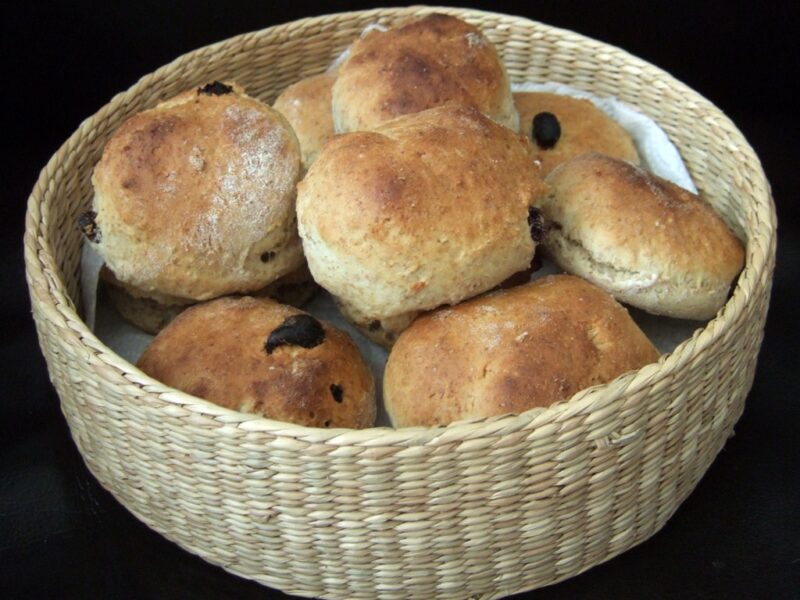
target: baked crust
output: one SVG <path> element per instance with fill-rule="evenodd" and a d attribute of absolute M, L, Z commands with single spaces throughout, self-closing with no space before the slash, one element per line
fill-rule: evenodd
<path fill-rule="evenodd" d="M 276 346 L 269 354 L 266 345 L 273 332 L 290 317 L 305 314 L 299 310 L 264 299 L 244 297 L 219 299 L 186 309 L 156 337 L 140 358 L 137 366 L 144 372 L 165 384 L 234 410 L 262 415 L 268 418 L 316 427 L 366 428 L 373 425 L 376 413 L 373 379 L 355 344 L 348 335 L 322 321 L 323 341 L 312 347 L 291 344 Z"/>
<path fill-rule="evenodd" d="M 326 146 L 298 188 L 298 224 L 310 270 L 315 280 L 367 323 L 458 302 L 487 290 L 530 265 L 535 246 L 528 224 L 529 210 L 544 190 L 527 140 L 494 122 L 473 108 L 446 106 L 394 119 L 372 132 L 358 132 L 335 137 Z"/>
<path fill-rule="evenodd" d="M 151 296 L 160 295 L 203 300 L 226 294 L 255 291 L 302 265 L 302 248 L 296 232 L 295 188 L 300 172 L 300 148 L 292 129 L 279 113 L 231 85 L 230 92 L 217 95 L 191 90 L 132 117 L 122 124 L 109 141 L 93 173 L 95 226 L 99 231 L 96 248 L 118 279 Z"/>
<path fill-rule="evenodd" d="M 273 107 L 285 117 L 293 129 L 299 141 L 304 169 L 308 169 L 325 143 L 334 135 L 334 129 L 332 111 L 332 87 L 337 75 L 332 73 L 325 73 L 305 78 L 293 84 L 283 91 L 275 101 Z"/>
<path fill-rule="evenodd" d="M 550 226 L 545 242 L 548 252 L 563 269 L 585 278 L 627 303 L 655 314 L 688 319 L 705 320 L 713 317 L 726 301 L 733 281 L 744 265 L 744 247 L 713 209 L 700 197 L 624 161 L 592 152 L 558 166 L 546 179 L 551 189 L 540 206 Z"/>
<path fill-rule="evenodd" d="M 156 297 L 150 296 L 135 288 L 118 280 L 107 267 L 103 266 L 100 272 L 100 280 L 106 289 L 113 304 L 123 318 L 141 330 L 153 335 L 157 334 L 181 312 L 196 302 L 181 298 L 160 295 Z M 300 268 L 285 275 L 263 288 L 252 293 L 253 296 L 269 298 L 283 304 L 287 304 L 298 308 L 307 303 L 318 289 L 308 270 L 307 266 L 304 262 Z"/>
<path fill-rule="evenodd" d="M 450 308 L 443 308 L 418 317 L 400 336 L 390 353 L 384 376 L 384 402 L 394 427 L 446 425 L 451 422 L 525 411 L 565 400 L 584 388 L 608 382 L 626 372 L 658 360 L 658 352 L 622 307 L 607 293 L 579 278 L 566 275 L 554 275 L 506 290 L 491 293 Z"/>
<path fill-rule="evenodd" d="M 337 132 L 369 130 L 390 119 L 450 103 L 477 108 L 496 121 L 517 132 L 519 120 L 513 103 L 508 75 L 493 44 L 475 27 L 454 17 L 438 14 L 432 14 L 400 25 L 386 31 L 373 30 L 351 44 L 349 58 L 341 65 L 333 90 L 333 118 Z"/>
<path fill-rule="evenodd" d="M 588 152 L 597 152 L 622 159 L 635 164 L 640 164 L 640 159 L 632 138 L 623 127 L 609 117 L 589 100 L 549 93 L 538 93 L 525 92 L 514 94 L 514 102 L 520 116 L 520 131 L 532 140 L 535 159 L 541 162 L 543 177 L 551 172 L 558 164 Z M 554 115 L 560 124 L 561 134 L 555 145 L 548 149 L 540 147 L 532 136 L 533 122 L 534 117 L 543 112 L 548 112 Z"/>

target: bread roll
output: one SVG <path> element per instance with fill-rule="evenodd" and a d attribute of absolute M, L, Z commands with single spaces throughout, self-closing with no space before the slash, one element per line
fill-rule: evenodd
<path fill-rule="evenodd" d="M 486 295 L 450 308 L 443 308 L 419 317 L 398 339 L 390 354 L 384 376 L 384 402 L 394 427 L 445 425 L 454 421 L 521 412 L 568 399 L 581 389 L 611 381 L 621 374 L 657 360 L 659 354 L 626 312 L 611 296 L 581 279 L 566 274 L 546 277 L 524 285 Z"/>
<path fill-rule="evenodd" d="M 320 288 L 313 279 L 305 260 L 300 267 L 272 282 L 265 287 L 252 293 L 253 296 L 270 298 L 281 304 L 287 304 L 296 308 L 300 308 L 311 299 Z"/>
<path fill-rule="evenodd" d="M 632 138 L 625 129 L 588 100 L 550 93 L 522 93 L 514 93 L 514 102 L 520 116 L 520 130 L 532 140 L 536 160 L 541 162 L 543 175 L 547 174 L 560 163 L 588 152 L 599 152 L 638 164 L 640 160 Z M 551 132 L 552 125 L 546 121 L 555 119 L 557 136 Z M 538 126 L 534 132 L 534 120 Z"/>
<path fill-rule="evenodd" d="M 288 87 L 274 102 L 273 107 L 287 119 L 297 136 L 300 144 L 303 166 L 307 170 L 326 141 L 334 135 L 334 130 L 331 103 L 332 103 L 332 87 L 337 75 L 332 73 L 325 73 L 305 78 Z"/>
<path fill-rule="evenodd" d="M 155 335 L 184 310 L 192 305 L 194 301 L 173 297 L 161 296 L 157 299 L 149 297 L 133 287 L 125 284 L 117 279 L 105 264 L 100 270 L 99 279 L 118 313 L 127 321 L 143 331 L 150 334 Z"/>
<path fill-rule="evenodd" d="M 243 298 L 222 298 L 192 307 L 184 311 L 157 336 L 139 359 L 138 365 L 144 372 L 165 384 L 231 409 L 312 427 L 334 427 L 363 428 L 373 426 L 376 413 L 373 379 L 355 344 L 348 335 L 295 309 L 267 299 Z"/>
<path fill-rule="evenodd" d="M 585 278 L 604 289 L 620 300 L 654 314 L 687 319 L 705 320 L 713 317 L 725 303 L 732 283 L 743 267 L 744 253 L 742 244 L 709 205 L 700 197 L 624 161 L 595 153 L 581 156 L 557 167 L 546 179 L 551 188 L 541 205 L 548 227 L 545 243 L 550 255 L 565 270 Z"/>
<path fill-rule="evenodd" d="M 107 267 L 103 266 L 100 272 L 100 279 L 116 309 L 123 318 L 144 332 L 155 335 L 184 310 L 195 303 L 194 301 L 160 295 L 157 299 L 144 294 L 135 288 L 119 281 Z M 300 308 L 319 290 L 304 261 L 301 267 L 281 277 L 260 290 L 253 292 L 253 296 L 270 298 L 280 303 Z"/>
<path fill-rule="evenodd" d="M 95 192 L 92 210 L 82 216 L 79 224 L 117 278 L 150 298 L 173 297 L 197 302 L 222 295 L 257 290 L 303 265 L 302 250 L 296 230 L 295 188 L 300 172 L 300 148 L 292 129 L 279 113 L 235 87 L 217 82 L 185 93 L 134 116 L 123 123 L 108 142 L 92 176 Z"/>
<path fill-rule="evenodd" d="M 508 76 L 494 46 L 477 28 L 451 16 L 432 14 L 385 31 L 373 30 L 351 45 L 349 58 L 341 65 L 333 90 L 333 115 L 336 132 L 343 132 L 373 129 L 387 120 L 450 103 L 477 108 L 494 120 L 516 131 L 519 125 L 518 115 L 514 107 Z"/>
<path fill-rule="evenodd" d="M 544 189 L 532 160 L 529 142 L 471 108 L 446 106 L 398 118 L 371 131 L 339 135 L 327 144 L 298 188 L 298 223 L 308 264 L 315 280 L 337 298 L 345 313 L 357 317 L 356 323 L 364 327 L 376 322 L 404 327 L 416 312 L 459 302 L 489 289 L 530 265 L 536 243 L 528 226 L 533 204 Z"/>

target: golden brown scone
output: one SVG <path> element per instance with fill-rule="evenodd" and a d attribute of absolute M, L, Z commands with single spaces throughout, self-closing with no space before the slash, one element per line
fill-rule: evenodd
<path fill-rule="evenodd" d="M 183 311 L 194 303 L 194 301 L 175 297 L 160 296 L 158 300 L 147 296 L 135 288 L 119 281 L 105 264 L 101 269 L 99 277 L 113 304 L 119 313 L 125 320 L 147 333 L 156 334 Z"/>
<path fill-rule="evenodd" d="M 536 246 L 529 225 L 532 207 L 544 188 L 530 155 L 530 145 L 524 138 L 495 123 L 473 108 L 446 106 L 394 119 L 371 132 L 358 132 L 334 137 L 325 147 L 298 188 L 298 224 L 310 270 L 315 280 L 337 298 L 342 307 L 363 326 L 374 321 L 400 323 L 417 312 L 445 304 L 453 304 L 487 290 L 530 264 Z"/>
<path fill-rule="evenodd" d="M 348 335 L 296 309 L 265 299 L 242 297 L 217 299 L 185 310 L 157 336 L 139 359 L 138 365 L 144 372 L 165 384 L 231 409 L 307 426 L 363 428 L 373 426 L 376 413 L 373 379 L 355 344 Z"/>
<path fill-rule="evenodd" d="M 297 308 L 301 307 L 312 298 L 320 288 L 313 279 L 305 260 L 300 267 L 269 284 L 265 287 L 252 293 L 253 296 L 270 298 L 281 304 L 287 304 Z"/>
<path fill-rule="evenodd" d="M 450 103 L 477 108 L 496 121 L 516 131 L 519 125 L 518 115 L 514 107 L 508 76 L 494 46 L 477 28 L 451 16 L 432 14 L 395 27 L 385 32 L 374 30 L 352 43 L 349 58 L 341 65 L 333 90 L 333 118 L 337 132 L 369 130 L 390 119 Z"/>
<path fill-rule="evenodd" d="M 384 376 L 384 403 L 394 427 L 445 425 L 454 421 L 517 413 L 565 400 L 584 388 L 611 381 L 621 374 L 657 360 L 660 355 L 621 305 L 605 292 L 578 278 L 566 275 L 554 275 L 524 285 L 486 295 L 451 308 L 443 308 L 419 317 L 398 339 L 389 356 Z"/>
<path fill-rule="evenodd" d="M 702 320 L 712 318 L 725 303 L 733 280 L 743 268 L 744 252 L 742 244 L 730 231 L 724 222 L 702 198 L 626 162 L 595 153 L 581 156 L 557 167 L 546 179 L 551 188 L 541 205 L 548 227 L 545 244 L 549 253 L 564 270 L 581 276 L 601 287 L 620 300 L 654 314 L 680 318 Z"/>
<path fill-rule="evenodd" d="M 632 139 L 626 130 L 588 100 L 558 94 L 521 92 L 514 94 L 514 102 L 520 116 L 520 130 L 531 139 L 534 146 L 535 158 L 541 162 L 543 175 L 547 174 L 557 165 L 587 152 L 599 152 L 638 164 L 640 159 Z M 538 141 L 533 129 L 534 118 L 543 113 L 550 113 L 557 120 L 560 134 L 555 140 L 548 130 L 548 124 L 543 120 L 550 118 L 545 116 L 539 117 Z"/>
<path fill-rule="evenodd" d="M 196 302 L 182 298 L 159 295 L 156 299 L 127 284 L 119 281 L 107 267 L 103 266 L 100 272 L 100 280 L 109 294 L 111 300 L 117 310 L 124 319 L 145 332 L 155 335 L 184 310 Z M 253 296 L 270 298 L 280 303 L 300 307 L 308 301 L 319 288 L 312 278 L 304 261 L 301 267 L 281 277 L 260 290 L 253 292 Z"/>
<path fill-rule="evenodd" d="M 357 327 L 362 334 L 373 342 L 387 349 L 391 349 L 400 333 L 405 330 L 419 313 L 419 311 L 413 311 L 379 319 L 362 314 L 351 305 L 346 303 L 339 298 L 335 298 L 336 303 L 342 315 L 350 322 Z"/>
<path fill-rule="evenodd" d="M 304 168 L 308 169 L 325 142 L 334 135 L 334 129 L 331 104 L 332 100 L 332 87 L 336 77 L 336 73 L 325 73 L 303 79 L 285 89 L 274 102 L 273 107 L 283 115 L 291 125 L 299 140 Z"/>
<path fill-rule="evenodd" d="M 92 211 L 81 216 L 80 225 L 117 278 L 151 297 L 172 296 L 196 300 L 256 290 L 301 266 L 303 258 L 295 222 L 295 188 L 300 172 L 300 151 L 298 141 L 285 119 L 274 109 L 244 94 L 238 87 L 216 82 L 182 94 L 134 116 L 121 125 L 108 142 L 93 175 L 95 194 Z"/>

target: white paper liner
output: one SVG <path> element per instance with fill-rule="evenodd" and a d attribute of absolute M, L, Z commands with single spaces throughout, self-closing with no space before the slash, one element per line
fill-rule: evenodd
<path fill-rule="evenodd" d="M 559 84 L 549 83 L 525 83 L 512 86 L 513 91 L 545 91 L 589 99 L 630 133 L 647 168 L 658 175 L 694 192 L 695 188 L 677 149 L 669 140 L 666 134 L 653 120 L 617 99 L 600 97 Z M 135 363 L 153 337 L 132 326 L 119 315 L 103 287 L 98 290 L 99 271 L 103 262 L 90 243 L 84 241 L 82 255 L 81 287 L 85 322 L 108 347 L 131 363 Z M 327 321 L 351 335 L 371 369 L 375 380 L 378 403 L 377 426 L 391 426 L 382 403 L 382 388 L 383 372 L 388 355 L 385 349 L 371 342 L 342 316 L 329 294 L 323 290 L 316 295 L 303 309 L 318 318 Z M 680 320 L 654 316 L 632 308 L 630 314 L 661 353 L 671 352 L 680 343 L 690 337 L 697 328 L 704 326 L 702 322 Z M 532 280 L 561 271 L 555 265 L 545 260 L 542 268 L 532 276 Z M 327 71 L 334 71 L 348 56 L 349 48 L 337 58 Z M 374 23 L 365 29 L 362 36 L 374 29 L 383 31 L 387 28 Z"/>
<path fill-rule="evenodd" d="M 90 329 L 95 331 L 97 296 L 99 273 L 103 264 L 103 260 L 98 253 L 94 251 L 91 243 L 84 239 L 82 246 L 81 257 L 81 291 L 84 320 Z"/>

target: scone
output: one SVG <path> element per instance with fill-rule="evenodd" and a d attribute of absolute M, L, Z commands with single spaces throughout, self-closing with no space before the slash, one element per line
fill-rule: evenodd
<path fill-rule="evenodd" d="M 516 131 L 520 124 L 511 93 L 509 78 L 494 46 L 477 28 L 454 17 L 438 14 L 433 14 L 399 25 L 387 31 L 372 30 L 352 44 L 349 57 L 340 67 L 333 89 L 332 106 L 336 132 L 370 130 L 393 118 L 450 103 L 476 108 L 494 120 Z"/>
<path fill-rule="evenodd" d="M 608 382 L 628 371 L 639 368 L 658 359 L 658 352 L 622 307 L 608 294 L 581 279 L 566 275 L 554 275 L 507 290 L 492 293 L 449 308 L 443 308 L 419 317 L 398 339 L 389 356 L 384 376 L 384 403 L 394 427 L 445 425 L 455 421 L 522 412 L 568 399 L 581 389 Z"/>
<path fill-rule="evenodd" d="M 743 267 L 744 251 L 742 244 L 727 227 L 725 223 L 702 198 L 624 161 L 594 153 L 581 156 L 559 166 L 546 179 L 550 189 L 541 204 L 548 230 L 544 243 L 551 257 L 566 271 L 581 276 L 606 290 L 620 300 L 653 314 L 688 319 L 703 320 L 712 318 L 726 302 L 732 283 Z"/>
<path fill-rule="evenodd" d="M 394 119 L 371 132 L 358 132 L 335 137 L 325 147 L 298 188 L 298 225 L 309 267 L 315 280 L 336 297 L 345 314 L 366 331 L 389 328 L 394 336 L 419 312 L 444 304 L 453 304 L 483 292 L 530 265 L 536 244 L 536 201 L 545 188 L 532 161 L 530 144 L 525 139 L 494 122 L 474 108 L 445 106 Z M 380 336 L 390 343 L 391 336 Z"/>
<path fill-rule="evenodd" d="M 301 150 L 303 166 L 307 170 L 326 141 L 334 135 L 334 129 L 331 104 L 332 100 L 332 87 L 337 75 L 333 73 L 325 73 L 300 80 L 283 91 L 275 101 L 272 106 L 285 117 L 292 127 L 299 140 Z"/>
<path fill-rule="evenodd" d="M 124 319 L 139 329 L 152 335 L 157 333 L 188 307 L 192 306 L 196 302 L 187 299 L 163 296 L 156 300 L 141 293 L 135 288 L 119 281 L 105 264 L 101 269 L 99 275 L 99 280 L 117 311 Z"/>
<path fill-rule="evenodd" d="M 536 160 L 541 162 L 543 175 L 547 174 L 560 163 L 588 152 L 599 152 L 638 164 L 640 159 L 632 138 L 625 129 L 588 100 L 550 93 L 519 92 L 514 94 L 514 102 L 520 117 L 520 130 L 532 140 Z"/>
<path fill-rule="evenodd" d="M 124 319 L 143 331 L 155 335 L 184 310 L 196 302 L 179 298 L 162 296 L 158 301 L 140 293 L 137 289 L 120 282 L 107 267 L 103 266 L 100 272 L 99 278 L 118 312 Z M 254 291 L 253 296 L 271 298 L 278 302 L 299 308 L 309 301 L 318 288 L 312 278 L 305 262 L 299 268 L 281 277 L 260 290 Z"/>
<path fill-rule="evenodd" d="M 233 293 L 247 293 L 261 288 L 303 266 L 302 248 L 296 229 L 295 204 L 296 186 L 300 173 L 300 150 L 297 138 L 284 118 L 270 107 L 244 94 L 237 86 L 215 82 L 170 99 L 125 121 L 109 140 L 93 173 L 94 195 L 92 210 L 82 215 L 78 223 L 116 278 L 141 296 L 160 302 L 178 299 L 182 302 L 199 301 Z"/>
<path fill-rule="evenodd" d="M 251 295 L 258 297 L 263 297 L 272 299 L 279 303 L 299 308 L 309 301 L 320 288 L 313 279 L 305 260 L 300 267 L 272 282 L 262 289 L 254 291 Z"/>
<path fill-rule="evenodd" d="M 312 427 L 363 428 L 374 425 L 376 409 L 373 379 L 355 344 L 348 335 L 296 309 L 266 299 L 245 298 L 222 298 L 192 307 L 184 311 L 157 336 L 141 356 L 137 365 L 144 372 L 165 384 L 231 409 Z"/>

